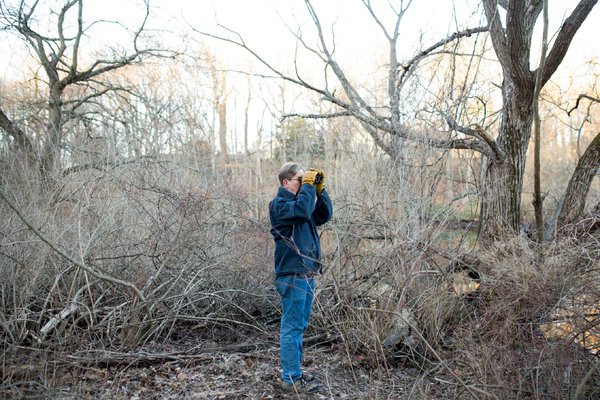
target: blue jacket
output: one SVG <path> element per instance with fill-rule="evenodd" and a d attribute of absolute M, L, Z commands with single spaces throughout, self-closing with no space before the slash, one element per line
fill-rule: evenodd
<path fill-rule="evenodd" d="M 294 273 L 301 273 L 314 274 L 321 271 L 321 254 L 320 241 L 316 227 L 328 222 L 331 218 L 333 213 L 332 203 L 325 189 L 321 195 L 316 196 L 316 190 L 313 185 L 303 184 L 297 196 L 284 187 L 279 187 L 276 197 L 269 203 L 269 211 L 271 226 L 271 233 L 275 242 L 274 260 L 276 277 Z"/>

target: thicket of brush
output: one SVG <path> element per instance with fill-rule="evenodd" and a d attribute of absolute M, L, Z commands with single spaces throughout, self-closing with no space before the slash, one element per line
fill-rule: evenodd
<path fill-rule="evenodd" d="M 275 191 L 278 162 L 247 163 L 213 170 L 199 165 L 192 159 L 143 159 L 138 162 L 80 171 L 56 178 L 50 189 L 16 160 L 3 157 L 0 212 L 0 333 L 3 356 L 2 391 L 14 390 L 24 376 L 10 367 L 13 358 L 25 351 L 49 350 L 67 352 L 82 349 L 130 349 L 151 341 L 176 341 L 188 332 L 202 333 L 220 327 L 242 335 L 277 338 L 272 322 L 277 319 L 278 300 L 272 286 L 272 250 L 267 205 Z M 600 301 L 600 268 L 597 260 L 600 247 L 593 236 L 538 245 L 522 237 L 482 249 L 469 234 L 448 226 L 457 213 L 434 205 L 441 169 L 409 167 L 384 161 L 374 164 L 368 157 L 350 154 L 344 159 L 319 163 L 328 172 L 327 183 L 334 202 L 335 218 L 321 230 L 326 272 L 318 281 L 317 301 L 310 333 L 341 344 L 349 357 L 383 369 L 409 366 L 421 370 L 423 378 L 439 374 L 452 379 L 457 397 L 573 399 L 598 397 L 599 362 L 590 345 L 594 337 L 584 336 L 598 327 L 597 305 Z M 569 330 L 554 332 L 555 341 L 545 335 L 558 317 L 570 322 Z"/>

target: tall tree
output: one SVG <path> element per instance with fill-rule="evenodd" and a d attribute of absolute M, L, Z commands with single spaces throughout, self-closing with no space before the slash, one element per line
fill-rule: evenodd
<path fill-rule="evenodd" d="M 382 32 L 388 44 L 388 58 L 387 91 L 385 101 L 378 101 L 360 89 L 359 85 L 351 80 L 337 60 L 335 54 L 335 43 L 327 37 L 317 12 L 310 0 L 304 1 L 316 31 L 317 45 L 310 45 L 299 33 L 297 38 L 300 45 L 319 58 L 325 67 L 325 84 L 315 83 L 301 76 L 296 68 L 296 76 L 284 73 L 248 46 L 240 36 L 219 36 L 208 33 L 203 34 L 238 45 L 250 52 L 276 76 L 319 94 L 323 100 L 337 106 L 337 111 L 327 114 L 304 114 L 309 118 L 330 118 L 344 116 L 356 118 L 378 146 L 393 158 L 399 158 L 403 141 L 425 141 L 432 146 L 445 149 L 470 149 L 485 156 L 485 174 L 480 190 L 480 235 L 485 241 L 518 234 L 521 220 L 521 199 L 527 150 L 531 137 L 537 91 L 544 87 L 563 60 L 574 36 L 596 4 L 598 0 L 580 0 L 558 31 L 550 48 L 535 70 L 530 66 L 533 32 L 543 7 L 543 0 L 482 0 L 487 25 L 460 30 L 419 51 L 409 60 L 401 62 L 398 56 L 400 25 L 412 1 L 401 1 L 387 6 L 394 14 L 394 22 L 389 29 L 375 10 L 371 0 L 361 0 L 367 11 Z M 502 75 L 500 121 L 496 131 L 491 131 L 496 116 L 483 115 L 482 123 L 463 122 L 450 112 L 440 111 L 451 132 L 432 132 L 406 122 L 401 109 L 407 100 L 403 90 L 424 59 L 444 53 L 453 53 L 458 56 L 455 48 L 448 47 L 465 38 L 488 31 Z M 331 74 L 337 78 L 337 85 L 332 85 Z M 464 97 L 457 102 L 466 102 Z"/>
<path fill-rule="evenodd" d="M 503 72 L 502 95 L 503 99 L 501 125 L 494 145 L 498 150 L 493 158 L 488 158 L 485 179 L 483 187 L 481 217 L 485 237 L 503 236 L 518 233 L 521 215 L 521 196 L 523 189 L 523 176 L 525 165 L 527 148 L 531 137 L 534 108 L 536 80 L 537 71 L 531 71 L 530 60 L 533 31 L 543 6 L 543 0 L 511 1 L 482 0 L 494 49 Z M 549 80 L 563 60 L 574 36 L 598 0 L 581 0 L 562 25 L 547 56 L 537 68 L 544 72 L 540 74 L 540 89 Z M 499 9 L 500 4 L 507 10 L 504 19 Z"/>
<path fill-rule="evenodd" d="M 78 117 L 78 111 L 85 105 L 110 91 L 123 89 L 101 78 L 110 72 L 140 62 L 146 57 L 159 54 L 157 50 L 150 48 L 141 48 L 141 40 L 149 14 L 149 4 L 144 1 L 144 11 L 141 23 L 131 34 L 132 45 L 130 50 L 113 51 L 112 55 L 88 61 L 89 54 L 84 48 L 94 26 L 104 21 L 88 21 L 84 16 L 84 0 L 65 0 L 58 9 L 43 10 L 40 1 L 21 1 L 15 6 L 10 6 L 5 0 L 0 3 L 0 23 L 4 29 L 15 33 L 26 43 L 45 74 L 48 91 L 47 96 L 45 132 L 37 132 L 37 137 L 43 137 L 43 143 L 37 154 L 40 170 L 43 177 L 48 178 L 60 167 L 60 152 L 62 147 L 64 125 Z M 4 111 L 0 109 L 0 128 L 7 134 L 14 139 L 18 146 L 31 153 L 35 152 L 32 142 Z M 52 20 L 55 25 L 47 28 L 39 23 L 49 20 L 44 13 L 57 16 Z"/>
<path fill-rule="evenodd" d="M 210 66 L 213 83 L 212 87 L 213 91 L 213 127 L 216 127 L 218 118 L 218 136 L 220 151 L 219 161 L 221 165 L 227 164 L 228 156 L 227 133 L 227 109 L 228 93 L 226 81 L 226 72 L 220 69 L 218 65 L 218 62 L 214 56 L 209 55 L 208 62 Z"/>

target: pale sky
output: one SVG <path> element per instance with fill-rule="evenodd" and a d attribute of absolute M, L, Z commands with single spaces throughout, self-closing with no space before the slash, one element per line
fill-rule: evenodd
<path fill-rule="evenodd" d="M 283 56 L 289 60 L 293 52 L 295 41 L 286 29 L 284 23 L 294 30 L 298 26 L 303 26 L 306 32 L 315 32 L 303 0 L 203 0 L 197 1 L 175 0 L 161 0 L 162 7 L 175 15 L 180 12 L 189 24 L 200 30 L 216 31 L 215 18 L 224 25 L 241 33 L 246 41 L 263 53 L 277 58 Z M 456 28 L 475 27 L 481 25 L 482 10 L 478 0 L 414 0 L 402 22 L 398 53 L 408 59 L 415 54 L 420 42 L 427 46 L 454 32 Z M 385 50 L 385 39 L 360 0 L 313 0 L 313 4 L 318 13 L 325 30 L 335 30 L 339 57 L 352 60 L 352 65 L 370 62 L 370 57 Z M 597 39 L 597 27 L 600 22 L 600 6 L 596 6 L 577 34 L 565 62 L 576 64 L 600 55 L 600 43 Z M 550 38 L 554 34 L 577 1 L 550 0 Z M 394 21 L 387 9 L 387 0 L 372 1 L 379 13 L 389 17 L 383 21 L 390 29 Z M 454 11 L 457 15 L 456 19 L 452 16 Z"/>
<path fill-rule="evenodd" d="M 248 43 L 270 59 L 288 63 L 293 57 L 295 41 L 285 26 L 295 30 L 300 25 L 307 36 L 315 32 L 303 0 L 150 0 L 152 8 L 150 26 L 164 31 L 159 35 L 168 42 L 177 43 L 177 34 L 192 34 L 190 26 L 202 31 L 221 33 L 216 26 L 216 21 L 242 34 Z M 373 67 L 372 60 L 385 55 L 385 40 L 360 0 L 313 0 L 313 4 L 319 14 L 323 26 L 330 34 L 333 29 L 336 36 L 338 58 L 348 60 L 351 67 L 357 69 Z M 477 0 L 414 0 L 403 21 L 398 51 L 401 57 L 410 58 L 422 42 L 426 47 L 460 28 L 480 26 L 481 8 Z M 84 4 L 84 13 L 99 19 L 119 20 L 134 25 L 142 19 L 141 0 L 86 0 Z M 600 7 L 597 6 L 576 36 L 565 62 L 570 67 L 600 55 L 600 42 L 597 38 L 597 27 L 600 22 Z M 19 53 L 19 44 L 12 39 L 0 42 L 0 49 L 5 56 L 0 61 L 0 77 L 11 78 L 10 67 L 6 65 L 12 61 L 18 65 L 22 63 Z M 555 32 L 576 1 L 550 0 L 550 35 Z M 250 59 L 234 48 L 221 44 L 217 46 L 221 58 L 241 67 L 246 66 Z M 101 35 L 108 46 L 117 39 L 118 26 L 105 24 L 97 29 L 105 29 Z M 378 11 L 386 11 L 388 0 L 372 1 Z M 389 27 L 393 21 L 389 13 L 379 12 L 389 17 L 382 21 Z M 41 4 L 50 2 L 56 4 L 53 0 L 42 0 Z M 454 11 L 457 15 L 456 19 L 452 16 Z M 174 32 L 169 35 L 166 30 Z"/>
<path fill-rule="evenodd" d="M 246 42 L 269 60 L 281 67 L 292 68 L 296 42 L 288 28 L 295 31 L 300 25 L 307 40 L 313 45 L 314 28 L 303 0 L 150 0 L 152 8 L 148 27 L 156 29 L 160 39 L 177 47 L 181 42 L 180 35 L 186 34 L 194 36 L 196 40 L 208 40 L 195 34 L 191 28 L 223 35 L 216 22 L 240 33 Z M 351 75 L 372 74 L 385 62 L 387 47 L 384 37 L 360 0 L 312 0 L 329 38 L 334 31 L 336 40 L 336 57 Z M 427 47 L 459 29 L 481 26 L 482 13 L 480 2 L 475 0 L 414 0 L 402 23 L 398 51 L 401 60 L 411 58 L 421 46 Z M 554 78 L 571 75 L 577 67 L 600 55 L 600 42 L 597 38 L 597 27 L 600 23 L 600 6 L 596 6 L 576 36 L 564 62 Z M 142 0 L 85 0 L 84 13 L 97 19 L 117 20 L 134 28 L 143 18 Z M 0 58 L 0 79 L 15 79 L 20 71 L 26 76 L 30 75 L 23 53 L 22 43 L 13 37 L 7 40 L 4 33 L 4 39 L 0 43 L 0 52 L 7 56 Z M 231 69 L 247 70 L 259 63 L 235 46 L 212 42 L 211 46 L 218 57 Z M 550 0 L 550 36 L 554 34 L 562 21 L 570 12 L 576 1 Z M 89 34 L 95 39 L 101 38 L 104 46 L 113 46 L 118 42 L 120 29 L 117 24 L 102 24 Z M 372 0 L 380 15 L 388 15 L 382 22 L 390 29 L 394 20 L 386 8 L 388 0 Z M 310 64 L 304 66 L 322 71 L 322 65 Z M 41 4 L 58 4 L 53 0 L 40 0 Z M 539 41 L 534 47 L 539 49 Z"/>

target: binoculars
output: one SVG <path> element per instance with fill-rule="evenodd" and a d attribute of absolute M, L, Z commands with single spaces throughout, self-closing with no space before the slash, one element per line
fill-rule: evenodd
<path fill-rule="evenodd" d="M 318 173 L 315 178 L 314 184 L 319 184 L 323 182 L 323 175 L 320 173 Z"/>

